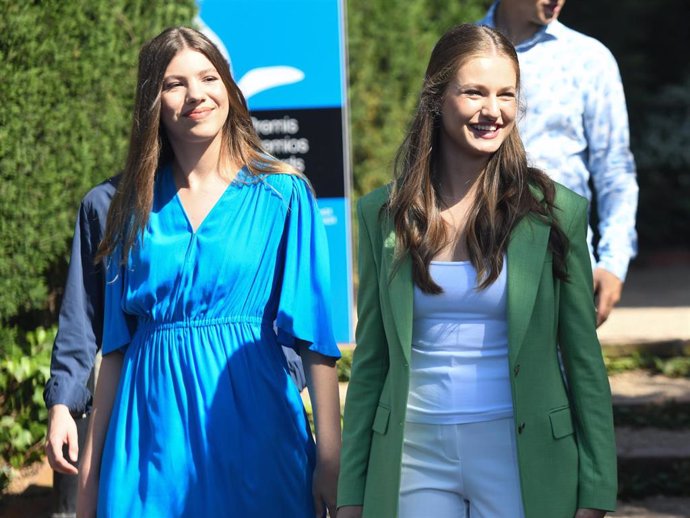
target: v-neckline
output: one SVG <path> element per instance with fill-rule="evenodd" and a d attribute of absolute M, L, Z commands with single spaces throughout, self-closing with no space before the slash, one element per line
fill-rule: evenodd
<path fill-rule="evenodd" d="M 171 165 L 168 169 L 168 182 L 169 182 L 177 204 L 185 220 L 187 226 L 187 230 L 192 236 L 196 236 L 209 218 L 234 186 L 240 183 L 236 181 L 243 173 L 245 167 L 241 167 L 236 173 L 231 182 L 230 181 L 221 194 L 200 222 L 195 229 L 193 225 L 186 209 L 179 195 L 179 190 L 176 184 L 172 167 Z"/>

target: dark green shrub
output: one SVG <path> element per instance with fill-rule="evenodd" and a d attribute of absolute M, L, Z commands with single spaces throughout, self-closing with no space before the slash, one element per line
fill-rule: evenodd
<path fill-rule="evenodd" d="M 35 322 L 26 323 L 18 317 L 29 312 L 56 308 L 55 294 L 65 279 L 50 274 L 63 271 L 79 199 L 94 184 L 116 173 L 121 166 L 126 145 L 133 99 L 138 49 L 143 42 L 169 25 L 190 24 L 195 14 L 195 0 L 133 2 L 122 0 L 97 0 L 86 2 L 0 0 L 0 97 L 4 100 L 0 114 L 0 307 L 0 325 L 18 321 L 30 329 Z"/>
<path fill-rule="evenodd" d="M 340 359 L 337 363 L 338 381 L 341 382 L 349 382 L 351 373 L 353 354 L 353 348 L 347 348 L 345 349 L 341 349 L 341 353 L 342 355 Z"/>
<path fill-rule="evenodd" d="M 36 459 L 42 452 L 41 446 L 47 419 L 41 393 L 47 377 L 54 332 L 35 327 L 41 322 L 54 323 L 78 201 L 90 187 L 119 171 L 126 149 L 135 84 L 137 54 L 142 43 L 169 25 L 190 25 L 196 12 L 195 0 L 97 0 L 77 2 L 56 0 L 34 1 L 0 0 L 0 98 L 4 101 L 0 116 L 0 405 L 0 487 L 4 487 L 12 468 Z"/>

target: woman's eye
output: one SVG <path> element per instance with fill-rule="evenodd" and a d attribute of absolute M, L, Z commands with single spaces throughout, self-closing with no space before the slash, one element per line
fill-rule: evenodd
<path fill-rule="evenodd" d="M 169 90 L 175 88 L 182 85 L 181 84 L 180 82 L 172 82 L 170 83 L 165 84 L 164 88 L 165 90 Z"/>
<path fill-rule="evenodd" d="M 203 81 L 210 82 L 218 80 L 218 77 L 214 76 L 206 76 Z"/>
<path fill-rule="evenodd" d="M 476 97 L 481 96 L 481 92 L 480 92 L 477 90 L 468 90 L 464 92 L 467 96 L 474 97 Z"/>

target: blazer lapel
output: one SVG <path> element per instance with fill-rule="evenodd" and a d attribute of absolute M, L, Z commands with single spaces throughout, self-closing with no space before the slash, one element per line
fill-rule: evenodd
<path fill-rule="evenodd" d="M 413 285 L 411 260 L 407 254 L 394 269 L 395 237 L 394 231 L 388 229 L 387 237 L 384 242 L 384 263 L 382 271 L 385 276 L 384 282 L 388 284 L 388 293 L 390 312 L 404 356 L 409 364 L 411 351 L 413 308 Z"/>
<path fill-rule="evenodd" d="M 527 330 L 538 290 L 550 233 L 550 226 L 532 217 L 527 216 L 518 223 L 512 232 L 507 252 L 508 282 L 508 329 L 509 347 L 511 363 L 517 358 Z"/>

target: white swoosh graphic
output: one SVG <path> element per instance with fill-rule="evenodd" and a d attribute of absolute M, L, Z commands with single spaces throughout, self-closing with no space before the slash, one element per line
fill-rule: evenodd
<path fill-rule="evenodd" d="M 305 76 L 304 72 L 294 67 L 288 66 L 271 66 L 255 68 L 247 72 L 237 83 L 244 96 L 247 99 L 261 92 L 277 87 L 296 83 L 303 80 Z"/>

